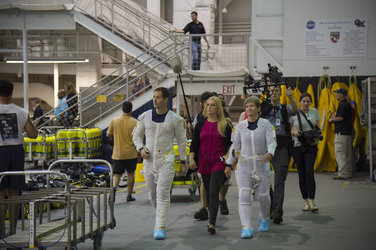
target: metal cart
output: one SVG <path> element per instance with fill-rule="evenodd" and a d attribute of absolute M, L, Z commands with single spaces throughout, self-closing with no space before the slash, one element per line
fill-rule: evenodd
<path fill-rule="evenodd" d="M 180 169 L 180 161 L 176 162 L 175 163 L 175 174 L 172 185 L 171 190 L 171 194 L 173 189 L 173 188 L 177 188 L 182 189 L 180 188 L 188 189 L 189 194 L 192 201 L 194 201 L 196 196 L 196 190 L 199 189 L 200 185 L 200 178 L 199 180 L 197 171 L 192 172 L 187 175 L 183 176 L 181 176 L 179 171 Z"/>
<path fill-rule="evenodd" d="M 106 164 L 110 167 L 111 183 L 112 187 L 112 170 L 111 166 L 107 161 L 101 160 L 91 160 L 83 159 L 81 160 L 59 160 L 51 164 L 48 171 L 30 171 L 8 172 L 0 172 L 0 179 L 4 176 L 11 175 L 39 174 L 54 175 L 60 176 L 65 183 L 65 189 L 47 188 L 24 195 L 1 201 L 0 205 L 6 205 L 11 209 L 10 213 L 15 218 L 16 210 L 14 205 L 18 205 L 24 208 L 27 204 L 29 207 L 29 220 L 25 220 L 24 209 L 21 209 L 21 231 L 15 231 L 16 225 L 15 219 L 8 224 L 12 234 L 6 238 L 3 234 L 0 242 L 0 248 L 4 247 L 13 247 L 36 248 L 43 249 L 47 247 L 65 247 L 68 249 L 75 249 L 78 243 L 83 242 L 89 238 L 93 239 L 93 249 L 100 249 L 102 240 L 104 233 L 107 229 L 115 227 L 114 210 L 114 188 L 106 188 L 70 187 L 66 175 L 51 170 L 58 164 L 63 163 L 89 162 Z M 62 203 L 64 208 L 52 211 L 50 208 L 50 203 Z M 5 223 L 3 219 L 0 223 L 1 232 L 5 232 Z M 47 211 L 45 214 L 42 208 L 47 203 Z M 110 201 L 108 201 L 108 195 L 110 195 Z M 3 209 L 3 217 L 6 214 Z"/>

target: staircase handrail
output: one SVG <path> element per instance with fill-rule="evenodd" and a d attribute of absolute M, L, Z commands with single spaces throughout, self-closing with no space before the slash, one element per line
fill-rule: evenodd
<path fill-rule="evenodd" d="M 147 51 L 132 59 L 109 74 L 99 80 L 90 86 L 84 89 L 69 99 L 67 99 L 65 103 L 60 104 L 54 108 L 47 112 L 36 120 L 41 120 L 46 117 L 48 117 L 52 115 L 56 109 L 69 102 L 77 98 L 78 101 L 75 105 L 71 106 L 64 110 L 64 113 L 72 109 L 76 108 L 79 104 L 84 103 L 88 99 L 99 93 L 109 85 L 115 84 L 120 81 L 124 81 L 124 76 L 126 76 L 126 80 L 136 70 L 139 64 L 132 67 L 130 67 L 133 63 L 138 62 L 141 57 L 146 56 L 152 54 L 152 56 L 159 56 L 155 52 L 151 52 Z M 99 84 L 104 82 L 108 79 L 116 74 L 116 77 L 108 82 L 104 85 L 99 88 L 97 88 L 83 99 L 81 97 L 83 94 L 99 85 Z M 162 59 L 162 61 L 159 60 L 157 64 L 153 65 L 153 67 L 149 67 L 149 71 L 156 68 L 169 60 L 172 56 L 172 54 L 166 58 Z M 176 44 L 175 42 L 173 48 L 175 53 L 180 53 L 186 49 L 185 45 L 184 45 L 178 49 L 176 49 Z M 49 123 L 49 121 L 45 121 L 44 123 L 38 124 L 38 128 L 39 128 Z M 165 42 L 162 41 L 155 46 L 156 47 L 160 45 Z M 145 61 L 155 59 L 154 57 L 150 57 Z M 125 73 L 117 74 L 125 69 L 126 71 Z M 171 39 L 172 34 L 164 40 Z M 131 83 L 126 83 L 128 86 Z M 82 113 L 81 109 L 79 113 Z M 169 47 L 165 47 L 165 49 Z M 171 40 L 174 41 L 174 39 Z"/>

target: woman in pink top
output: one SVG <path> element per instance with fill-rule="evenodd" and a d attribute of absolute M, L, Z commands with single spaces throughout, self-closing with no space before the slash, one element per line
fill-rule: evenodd
<path fill-rule="evenodd" d="M 195 126 L 190 151 L 190 168 L 193 170 L 198 168 L 198 170 L 202 177 L 206 192 L 206 198 L 209 204 L 209 219 L 208 230 L 211 234 L 215 234 L 215 226 L 219 203 L 219 192 L 221 184 L 225 181 L 225 156 L 231 145 L 232 122 L 225 118 L 221 102 L 218 97 L 212 96 L 214 97 L 209 98 L 203 111 L 203 115 L 206 119 L 201 121 Z"/>

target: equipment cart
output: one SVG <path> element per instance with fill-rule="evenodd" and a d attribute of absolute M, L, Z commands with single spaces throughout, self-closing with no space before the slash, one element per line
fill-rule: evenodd
<path fill-rule="evenodd" d="M 180 173 L 180 160 L 179 162 L 175 162 L 175 174 L 172 185 L 171 190 L 171 194 L 174 187 L 175 188 L 184 188 L 188 189 L 189 194 L 192 201 L 194 201 L 196 196 L 196 190 L 199 189 L 200 185 L 200 178 L 199 180 L 197 171 L 188 171 L 187 175 L 181 176 Z"/>
<path fill-rule="evenodd" d="M 0 248 L 35 248 L 44 249 L 48 247 L 65 247 L 68 249 L 76 249 L 77 244 L 84 241 L 90 237 L 93 241 L 93 249 L 100 249 L 102 240 L 104 233 L 107 229 L 115 227 L 114 210 L 114 188 L 96 187 L 92 188 L 86 187 L 72 187 L 70 186 L 66 175 L 52 170 L 58 163 L 65 163 L 88 162 L 107 164 L 110 168 L 111 182 L 112 187 L 112 170 L 111 166 L 107 161 L 101 160 L 91 160 L 83 159 L 81 160 L 59 160 L 51 164 L 48 171 L 30 171 L 8 172 L 0 172 L 0 181 L 5 176 L 14 175 L 37 174 L 53 175 L 59 175 L 65 183 L 65 189 L 53 188 L 47 188 L 24 195 L 1 201 L 0 205 L 8 206 L 11 215 L 16 215 L 15 205 L 21 206 L 21 230 L 16 231 L 16 223 L 14 219 L 9 224 L 11 235 L 5 236 L 6 229 L 4 220 L 0 221 L 0 227 L 2 234 L 0 242 Z M 50 203 L 59 203 L 63 204 L 63 209 L 51 210 Z M 29 219 L 25 221 L 25 216 L 24 212 L 27 205 L 29 208 Z M 47 213 L 42 209 L 47 203 Z M 6 214 L 3 209 L 3 217 Z M 111 197 L 109 202 L 108 195 Z"/>

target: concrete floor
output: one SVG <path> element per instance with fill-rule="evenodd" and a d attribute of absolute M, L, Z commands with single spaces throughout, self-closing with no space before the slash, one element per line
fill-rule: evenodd
<path fill-rule="evenodd" d="M 238 197 L 236 183 L 234 177 L 227 198 L 230 212 L 228 216 L 219 215 L 217 222 L 217 235 L 210 235 L 206 230 L 207 221 L 197 221 L 193 219 L 193 214 L 200 206 L 198 196 L 194 202 L 189 198 L 187 189 L 173 189 L 167 229 L 167 239 L 160 241 L 154 240 L 152 234 L 154 223 L 154 213 L 148 200 L 144 183 L 136 183 L 136 201 L 128 204 L 125 200 L 126 194 L 124 190 L 116 195 L 115 213 L 117 224 L 116 229 L 105 232 L 102 245 L 103 249 L 233 249 L 353 249 L 376 249 L 376 182 L 370 182 L 367 173 L 360 173 L 350 181 L 333 181 L 331 173 L 319 173 L 315 175 L 317 184 L 316 203 L 320 210 L 316 213 L 302 211 L 303 202 L 300 195 L 297 173 L 292 172 L 288 175 L 286 189 L 284 211 L 285 209 L 284 221 L 282 225 L 271 224 L 270 231 L 262 233 L 257 232 L 258 225 L 257 221 L 258 213 L 257 201 L 254 205 L 253 222 L 255 229 L 254 237 L 248 240 L 240 239 L 240 220 L 238 215 L 237 204 Z M 86 242 L 78 244 L 78 249 L 92 249 L 92 240 L 87 240 Z"/>

